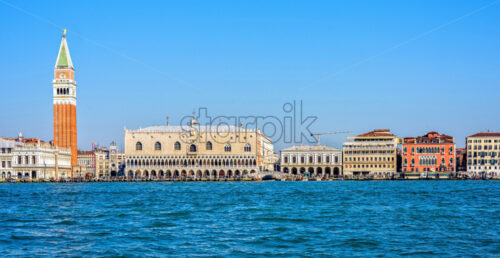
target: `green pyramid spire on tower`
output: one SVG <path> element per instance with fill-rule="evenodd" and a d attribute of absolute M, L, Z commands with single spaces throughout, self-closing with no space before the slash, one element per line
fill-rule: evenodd
<path fill-rule="evenodd" d="M 66 67 L 68 66 L 68 62 L 66 52 L 65 46 L 63 45 L 62 44 L 60 54 L 58 58 L 57 65 L 59 67 Z"/>
<path fill-rule="evenodd" d="M 58 57 L 56 63 L 56 68 L 73 68 L 73 67 L 70 55 L 65 36 L 66 32 L 66 30 L 63 30 L 63 37 L 61 43 L 59 52 Z"/>

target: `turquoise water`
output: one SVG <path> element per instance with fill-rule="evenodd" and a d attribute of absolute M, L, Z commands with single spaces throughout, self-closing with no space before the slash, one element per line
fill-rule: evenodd
<path fill-rule="evenodd" d="M 435 181 L 415 182 L 403 181 L 341 182 L 264 182 L 232 183 L 97 183 L 75 184 L 0 184 L 0 254 L 5 255 L 22 255 L 134 256 L 151 255 L 155 256 L 176 255 L 184 256 L 199 255 L 262 256 L 311 256 L 334 255 L 340 256 L 415 255 L 463 256 L 467 255 L 500 256 L 500 181 Z"/>

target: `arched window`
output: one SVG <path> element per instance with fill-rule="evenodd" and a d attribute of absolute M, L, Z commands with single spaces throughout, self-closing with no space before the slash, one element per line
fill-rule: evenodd
<path fill-rule="evenodd" d="M 284 157 L 284 163 L 288 163 L 288 157 Z"/>
<path fill-rule="evenodd" d="M 250 152 L 251 150 L 251 146 L 248 142 L 246 145 L 245 143 L 244 150 L 246 152 Z"/>
<path fill-rule="evenodd" d="M 141 151 L 142 149 L 142 143 L 141 142 L 137 142 L 136 145 L 136 149 L 137 151 Z"/>
<path fill-rule="evenodd" d="M 212 146 L 213 147 L 211 142 L 209 140 L 206 144 L 206 150 L 212 150 Z"/>
<path fill-rule="evenodd" d="M 226 144 L 224 147 L 224 151 L 227 152 L 231 152 L 231 145 L 230 144 Z"/>
<path fill-rule="evenodd" d="M 175 142 L 174 146 L 174 150 L 181 150 L 181 146 L 180 142 Z"/>
<path fill-rule="evenodd" d="M 160 142 L 156 142 L 155 145 L 155 150 L 157 151 L 161 150 L 161 143 Z"/>
<path fill-rule="evenodd" d="M 196 145 L 192 144 L 190 146 L 190 150 L 188 151 L 192 152 L 196 152 L 197 150 Z"/>

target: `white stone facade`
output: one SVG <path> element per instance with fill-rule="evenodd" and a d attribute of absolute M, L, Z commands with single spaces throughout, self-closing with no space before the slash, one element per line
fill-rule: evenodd
<path fill-rule="evenodd" d="M 483 132 L 472 135 L 466 138 L 467 160 L 467 170 L 466 175 L 472 178 L 491 178 L 500 179 L 500 133 Z"/>
<path fill-rule="evenodd" d="M 326 146 L 293 146 L 293 147 L 282 150 L 280 155 L 281 167 L 281 171 L 286 175 L 292 176 L 324 177 L 332 178 L 333 177 L 342 177 L 342 152 L 338 149 Z"/>
<path fill-rule="evenodd" d="M 0 157 L 2 165 L 0 172 L 0 177 L 2 180 L 13 179 L 46 179 L 44 180 L 71 178 L 71 152 L 67 149 L 57 148 L 47 143 L 39 141 L 25 141 L 21 138 L 14 140 L 10 140 L 0 139 Z"/>

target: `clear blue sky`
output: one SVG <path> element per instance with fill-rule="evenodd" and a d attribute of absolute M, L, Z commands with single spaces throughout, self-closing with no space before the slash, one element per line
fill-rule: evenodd
<path fill-rule="evenodd" d="M 0 136 L 14 136 L 21 132 L 30 137 L 52 140 L 52 87 L 53 71 L 61 38 L 61 28 L 68 28 L 67 38 L 78 82 L 78 140 L 80 149 L 89 149 L 92 139 L 104 146 L 114 140 L 123 144 L 123 127 L 134 128 L 164 124 L 166 114 L 174 124 L 198 107 L 207 107 L 211 115 L 283 115 L 282 103 L 303 99 L 305 114 L 319 117 L 311 129 L 315 131 L 351 130 L 356 134 L 376 128 L 389 128 L 400 137 L 417 136 L 433 130 L 454 136 L 458 146 L 463 146 L 465 137 L 478 131 L 491 130 L 500 131 L 499 105 L 500 89 L 500 3 L 487 6 L 494 1 L 188 1 L 28 1 L 0 0 L 0 109 Z M 339 148 L 346 135 L 322 137 L 322 142 Z M 278 143 L 275 151 L 284 146 Z"/>

